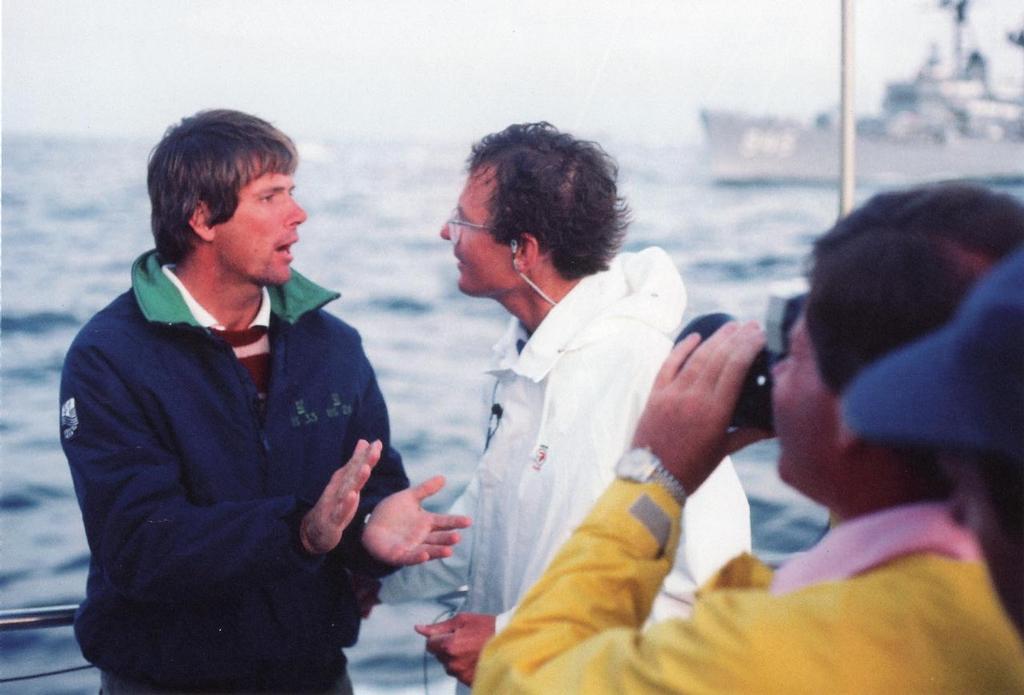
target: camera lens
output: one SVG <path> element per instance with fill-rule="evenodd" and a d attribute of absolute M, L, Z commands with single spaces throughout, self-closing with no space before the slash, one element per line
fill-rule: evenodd
<path fill-rule="evenodd" d="M 746 375 L 740 395 L 730 423 L 730 427 L 752 427 L 768 430 L 773 430 L 771 395 L 771 356 L 767 349 L 762 349 L 756 357 Z M 698 333 L 703 341 L 708 338 L 727 322 L 735 320 L 731 315 L 724 313 L 713 313 L 698 316 L 685 326 L 676 340 L 676 344 L 692 333 Z"/>

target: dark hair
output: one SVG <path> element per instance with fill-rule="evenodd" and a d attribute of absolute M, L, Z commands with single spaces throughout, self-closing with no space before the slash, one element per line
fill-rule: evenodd
<path fill-rule="evenodd" d="M 1024 205 L 1012 196 L 969 184 L 941 184 L 879 194 L 839 222 L 815 243 L 811 257 L 810 290 L 806 305 L 807 328 L 816 353 L 819 370 L 825 384 L 837 394 L 865 366 L 891 350 L 947 323 L 970 286 L 994 263 L 1024 242 Z"/>
<path fill-rule="evenodd" d="M 231 110 L 207 110 L 185 118 L 178 124 L 170 127 L 150 155 L 147 182 L 151 204 L 151 226 L 158 252 L 164 262 L 177 263 L 188 256 L 196 239 L 189 222 L 199 203 L 206 204 L 209 225 L 224 223 L 232 217 L 237 207 L 239 190 L 249 182 L 267 173 L 293 174 L 299 161 L 293 141 L 269 123 L 254 116 Z"/>
<path fill-rule="evenodd" d="M 550 251 L 555 268 L 565 279 L 576 279 L 606 269 L 620 246 L 628 223 L 629 210 L 616 188 L 617 166 L 597 143 L 579 140 L 545 122 L 512 125 L 500 132 L 489 135 L 473 146 L 467 165 L 471 176 L 490 170 L 495 186 L 490 206 L 492 235 L 499 243 L 508 243 L 527 232 L 536 237 L 542 250 Z"/>

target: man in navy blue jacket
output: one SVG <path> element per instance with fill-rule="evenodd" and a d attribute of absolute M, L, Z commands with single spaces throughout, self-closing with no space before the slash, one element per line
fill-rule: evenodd
<path fill-rule="evenodd" d="M 270 691 L 351 692 L 342 647 L 355 643 L 360 617 L 351 574 L 381 576 L 397 566 L 448 555 L 468 519 L 427 513 L 419 502 L 444 484 L 440 476 L 412 489 L 390 440 L 386 406 L 356 330 L 321 309 L 337 296 L 291 270 L 291 248 L 306 214 L 292 196 L 297 154 L 291 139 L 264 121 L 237 111 L 203 111 L 169 129 L 150 157 L 148 181 L 156 249 L 141 256 L 132 267 L 132 288 L 96 315 L 78 334 L 65 360 L 61 391 L 61 432 L 92 553 L 87 592 L 74 626 L 84 655 L 101 669 L 104 692 L 167 691 Z"/>

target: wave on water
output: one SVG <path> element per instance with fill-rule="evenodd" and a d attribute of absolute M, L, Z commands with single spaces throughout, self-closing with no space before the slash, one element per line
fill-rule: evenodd
<path fill-rule="evenodd" d="M 18 582 L 31 576 L 32 572 L 31 570 L 20 569 L 9 572 L 0 572 L 0 589 L 4 588 L 16 582 Z"/>
<path fill-rule="evenodd" d="M 83 204 L 79 205 L 69 204 L 53 204 L 48 211 L 48 217 L 53 220 L 59 221 L 63 220 L 81 222 L 103 218 L 108 214 L 108 210 L 103 206 L 95 204 Z"/>
<path fill-rule="evenodd" d="M 25 207 L 28 201 L 25 197 L 5 190 L 0 197 L 0 202 L 5 211 L 9 213 L 15 209 L 21 209 Z"/>
<path fill-rule="evenodd" d="M 73 493 L 61 487 L 50 485 L 28 485 L 16 490 L 6 492 L 0 496 L 0 511 L 19 511 L 33 509 L 45 504 L 49 500 L 58 500 L 73 497 Z"/>
<path fill-rule="evenodd" d="M 430 313 L 433 309 L 432 304 L 424 302 L 408 297 L 384 297 L 371 299 L 367 303 L 368 309 L 384 312 L 390 314 L 404 314 L 421 315 Z"/>
<path fill-rule="evenodd" d="M 6 493 L 0 496 L 0 511 L 7 512 L 28 510 L 36 508 L 40 506 L 41 500 L 34 497 L 32 493 L 25 491 L 21 492 Z"/>
<path fill-rule="evenodd" d="M 739 258 L 715 260 L 707 259 L 695 262 L 690 268 L 699 272 L 707 272 L 725 279 L 734 280 L 749 280 L 762 279 L 766 277 L 790 275 L 799 275 L 801 270 L 800 260 L 791 256 L 769 255 L 764 255 L 750 258 Z"/>
<path fill-rule="evenodd" d="M 56 574 L 76 573 L 88 569 L 91 557 L 89 553 L 84 553 L 76 556 L 65 562 L 56 566 L 51 570 Z"/>
<path fill-rule="evenodd" d="M 57 330 L 79 327 L 83 322 L 71 313 L 47 311 L 43 311 L 25 314 L 10 314 L 5 312 L 0 318 L 0 333 L 21 333 L 38 335 Z"/>

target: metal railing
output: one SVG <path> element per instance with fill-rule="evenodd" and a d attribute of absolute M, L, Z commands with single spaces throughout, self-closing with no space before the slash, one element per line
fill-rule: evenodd
<path fill-rule="evenodd" d="M 7 631 L 67 626 L 72 625 L 78 605 L 74 604 L 33 608 L 0 610 L 0 632 Z"/>
<path fill-rule="evenodd" d="M 8 609 L 0 610 L 0 632 L 22 630 L 69 626 L 73 624 L 78 605 L 74 604 L 60 605 L 21 609 Z M 6 684 L 49 677 L 95 668 L 92 664 L 86 664 L 50 671 L 33 673 L 16 676 L 7 676 L 0 679 L 0 684 Z"/>

